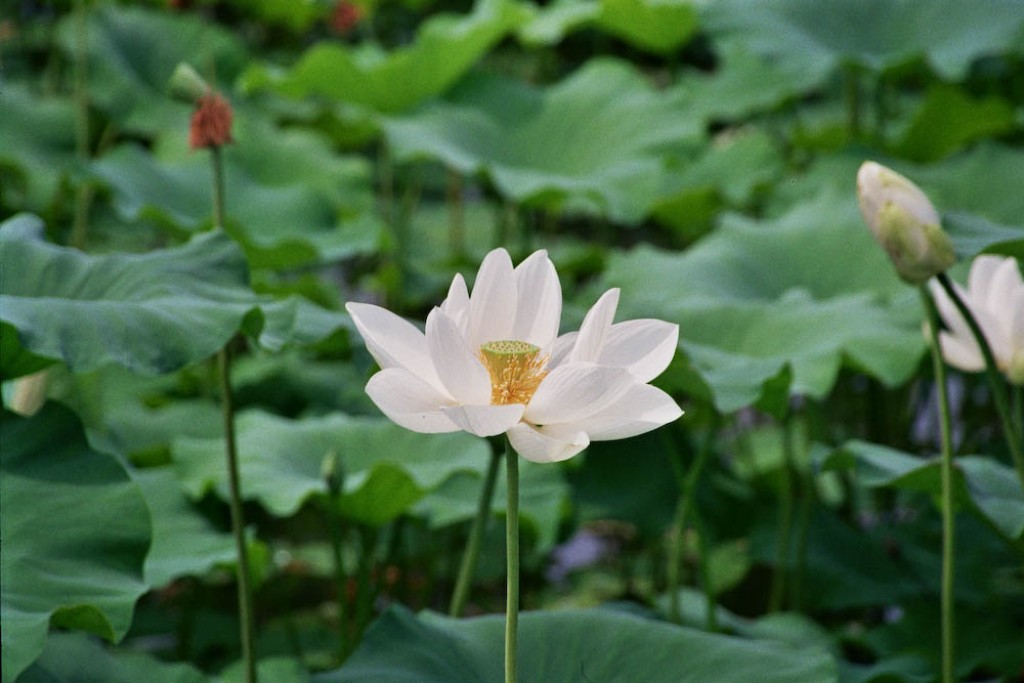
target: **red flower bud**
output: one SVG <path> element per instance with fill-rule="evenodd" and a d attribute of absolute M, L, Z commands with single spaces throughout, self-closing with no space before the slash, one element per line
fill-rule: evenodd
<path fill-rule="evenodd" d="M 191 119 L 190 134 L 190 148 L 195 149 L 204 148 L 222 145 L 232 141 L 231 134 L 231 129 L 233 114 L 231 107 L 227 100 L 217 93 L 209 93 L 199 98 L 198 106 Z"/>

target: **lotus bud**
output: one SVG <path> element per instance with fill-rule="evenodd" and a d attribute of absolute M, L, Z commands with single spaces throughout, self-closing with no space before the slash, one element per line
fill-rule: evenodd
<path fill-rule="evenodd" d="M 938 212 L 921 189 L 905 177 L 877 163 L 868 161 L 862 164 L 857 175 L 857 189 L 861 213 L 875 238 L 887 252 L 899 275 L 906 282 L 917 285 L 946 270 L 956 261 L 951 241 L 941 227 Z"/>
<path fill-rule="evenodd" d="M 175 99 L 192 104 L 196 103 L 211 90 L 210 86 L 195 70 L 191 65 L 181 61 L 176 67 L 169 82 L 170 93 Z"/>

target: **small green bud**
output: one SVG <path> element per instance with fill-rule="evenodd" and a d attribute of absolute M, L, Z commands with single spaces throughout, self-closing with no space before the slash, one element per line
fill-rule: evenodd
<path fill-rule="evenodd" d="M 195 104 L 205 95 L 210 92 L 211 88 L 192 66 L 182 61 L 177 66 L 170 79 L 169 86 L 172 97 L 181 101 L 191 104 Z"/>
<path fill-rule="evenodd" d="M 921 284 L 954 264 L 955 257 L 951 241 L 940 225 L 940 218 L 935 208 L 920 188 L 903 176 L 870 160 L 862 164 L 857 175 L 857 190 L 862 216 L 875 238 L 887 252 L 901 279 L 912 284 Z"/>

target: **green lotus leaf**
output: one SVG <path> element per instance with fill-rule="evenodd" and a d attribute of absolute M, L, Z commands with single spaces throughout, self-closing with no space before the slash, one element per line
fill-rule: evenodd
<path fill-rule="evenodd" d="M 443 93 L 461 78 L 485 54 L 522 20 L 524 9 L 509 0 L 478 0 L 470 15 L 441 15 L 431 18 L 420 27 L 412 44 L 389 53 L 370 43 L 364 43 L 355 48 L 334 43 L 322 42 L 311 47 L 295 66 L 283 74 L 258 66 L 250 68 L 242 78 L 242 87 L 252 90 L 270 87 L 283 94 L 294 97 L 317 95 L 364 107 L 376 112 L 401 112 Z"/>
<path fill-rule="evenodd" d="M 624 63 L 607 59 L 592 60 L 561 82 L 541 91 L 515 81 L 485 76 L 468 78 L 443 101 L 430 104 L 407 116 L 387 118 L 382 124 L 390 147 L 399 161 L 433 158 L 463 173 L 485 173 L 504 196 L 517 202 L 605 216 L 631 223 L 642 219 L 661 190 L 665 175 L 663 154 L 683 148 L 702 136 L 702 123 L 680 99 L 654 91 L 637 71 Z"/>
<path fill-rule="evenodd" d="M 837 680 L 836 665 L 828 653 L 818 648 L 794 647 L 777 642 L 710 634 L 609 610 L 526 612 L 519 617 L 519 677 L 537 683 L 576 681 L 644 680 L 653 683 L 679 683 L 711 681 L 733 683 L 764 679 L 764 671 L 770 671 L 773 683 L 817 681 L 824 683 Z M 427 612 L 414 616 L 405 607 L 391 607 L 370 629 L 362 645 L 339 671 L 314 677 L 315 683 L 350 683 L 415 680 L 424 683 L 488 683 L 502 680 L 504 617 L 495 615 L 459 621 Z"/>
<path fill-rule="evenodd" d="M 713 36 L 738 40 L 758 54 L 795 60 L 815 69 L 825 65 L 833 69 L 844 63 L 854 63 L 880 72 L 923 59 L 947 80 L 961 80 L 973 60 L 984 55 L 1023 51 L 1020 38 L 1024 29 L 1024 6 L 1015 0 L 993 0 L 984 4 L 966 0 L 832 0 L 824 12 L 821 4 L 813 0 L 725 0 L 706 4 L 703 22 Z"/>
<path fill-rule="evenodd" d="M 518 35 L 523 42 L 531 46 L 556 44 L 567 34 L 591 25 L 621 39 L 633 46 L 652 53 L 666 55 L 680 48 L 694 35 L 698 27 L 698 14 L 696 4 L 690 0 L 562 0 L 536 12 L 519 30 Z"/>
<path fill-rule="evenodd" d="M 38 97 L 20 84 L 6 82 L 3 86 L 3 95 L 0 99 L 0 120 L 4 121 L 0 129 L 0 178 L 3 182 L 4 194 L 0 201 L 9 207 L 44 212 L 56 198 L 61 184 L 75 169 L 74 109 L 70 100 Z"/>
<path fill-rule="evenodd" d="M 142 492 L 151 515 L 153 527 L 153 541 L 145 563 L 145 581 L 150 587 L 159 588 L 182 576 L 204 574 L 217 565 L 233 564 L 237 558 L 233 537 L 229 533 L 215 530 L 208 521 L 192 508 L 171 467 L 161 467 L 136 471 L 133 477 Z"/>
<path fill-rule="evenodd" d="M 207 675 L 190 664 L 165 662 L 145 653 L 105 648 L 99 643 L 76 634 L 54 633 L 49 638 L 41 658 L 18 679 L 18 683 L 137 683 L 144 681 L 151 683 L 239 683 L 245 680 L 244 666 L 231 665 L 218 676 Z M 276 657 L 262 659 L 257 662 L 258 679 L 278 683 L 306 683 L 309 679 L 308 673 L 297 659 Z"/>
<path fill-rule="evenodd" d="M 35 355 L 62 361 L 77 373 L 113 363 L 144 374 L 168 373 L 212 355 L 241 330 L 254 336 L 266 347 L 276 349 L 291 341 L 314 341 L 349 323 L 343 314 L 328 312 L 294 298 L 278 302 L 255 295 L 248 287 L 247 265 L 239 247 L 222 232 L 204 233 L 183 246 L 139 255 L 122 254 L 90 255 L 0 229 L 0 259 L 5 264 L 0 274 L 0 320 L 16 329 L 21 346 Z"/>
<path fill-rule="evenodd" d="M 422 496 L 459 472 L 482 473 L 488 462 L 487 442 L 462 433 L 427 435 L 407 431 L 385 419 L 342 415 L 292 420 L 255 410 L 242 413 L 236 419 L 242 496 L 259 501 L 275 516 L 290 517 L 310 496 L 326 494 L 325 466 L 334 458 L 343 480 L 342 511 L 349 517 L 366 524 L 383 525 L 409 510 Z M 196 499 L 212 488 L 226 500 L 227 485 L 222 438 L 175 440 L 171 451 L 183 486 Z"/>
<path fill-rule="evenodd" d="M 1008 132 L 1014 128 L 1015 124 L 1013 107 L 1006 101 L 997 97 L 974 99 L 953 86 L 936 86 L 929 89 L 927 96 L 908 127 L 895 146 L 894 152 L 901 157 L 921 162 L 935 161 L 951 154 L 973 140 L 994 137 Z"/>
<path fill-rule="evenodd" d="M 326 140 L 314 133 L 279 130 L 256 115 L 237 119 L 234 144 L 223 147 L 227 222 L 229 230 L 243 243 L 253 267 L 288 267 L 314 262 L 331 261 L 374 250 L 380 238 L 380 224 L 374 215 L 369 166 L 363 159 L 333 155 Z M 184 133 L 175 143 L 163 144 L 155 156 L 134 145 L 123 145 L 92 164 L 93 173 L 112 188 L 115 210 L 130 222 L 150 217 L 180 232 L 194 232 L 209 224 L 212 214 L 211 163 L 206 153 L 186 150 Z"/>
<path fill-rule="evenodd" d="M 1024 535 L 1024 493 L 1013 469 L 988 457 L 976 456 L 957 456 L 954 461 L 954 480 L 955 494 L 961 503 L 967 503 L 1008 538 L 1016 539 Z M 937 496 L 941 493 L 940 461 L 935 458 L 921 458 L 887 447 L 859 441 L 851 441 L 829 455 L 822 462 L 822 469 L 854 469 L 860 482 L 870 488 L 885 487 L 924 492 Z"/>
<path fill-rule="evenodd" d="M 728 214 L 719 229 L 682 254 L 646 247 L 612 254 L 603 283 L 623 288 L 623 317 L 653 316 L 680 324 L 680 345 L 691 365 L 711 389 L 717 407 L 726 413 L 758 401 L 764 386 L 786 368 L 792 370 L 789 392 L 821 398 L 830 392 L 844 363 L 873 376 L 888 385 L 898 385 L 911 377 L 925 348 L 915 291 L 904 286 L 862 223 L 856 208 L 827 194 L 774 220 L 754 221 Z"/>
<path fill-rule="evenodd" d="M 672 91 L 681 93 L 695 113 L 710 120 L 739 121 L 751 115 L 775 110 L 784 104 L 822 87 L 827 81 L 828 71 L 820 65 L 807 64 L 793 60 L 770 59 L 754 53 L 741 44 L 726 40 L 720 48 L 719 62 L 711 73 L 689 72 L 682 75 Z"/>
<path fill-rule="evenodd" d="M 653 209 L 653 216 L 660 223 L 681 232 L 691 232 L 709 226 L 725 205 L 738 209 L 751 202 L 758 190 L 768 187 L 783 174 L 783 158 L 776 145 L 767 134 L 759 131 L 748 131 L 722 137 L 689 163 L 680 160 L 674 164 L 662 196 Z"/>
<path fill-rule="evenodd" d="M 64 407 L 50 403 L 29 419 L 4 411 L 0 431 L 0 494 L 4 509 L 0 524 L 4 547 L 0 557 L 0 590 L 3 620 L 3 679 L 13 681 L 43 650 L 49 624 L 87 631 L 113 641 L 123 637 L 131 622 L 135 602 L 148 588 L 143 579 L 143 565 L 150 542 L 150 518 L 145 502 L 123 466 L 114 457 L 90 450 L 78 419 Z"/>
<path fill-rule="evenodd" d="M 168 81 L 179 62 L 189 62 L 205 72 L 215 73 L 222 83 L 230 83 L 238 73 L 247 56 L 241 42 L 236 36 L 195 15 L 182 13 L 176 15 L 142 7 L 98 5 L 89 9 L 86 47 L 89 59 L 88 70 L 90 102 L 106 111 L 125 130 L 153 137 L 167 130 L 187 130 L 191 106 L 172 100 L 168 95 Z M 77 36 L 74 15 L 66 15 L 58 29 L 59 42 L 69 56 L 76 54 Z"/>

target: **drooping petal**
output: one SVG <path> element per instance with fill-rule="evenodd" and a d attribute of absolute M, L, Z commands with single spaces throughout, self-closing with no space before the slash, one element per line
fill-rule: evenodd
<path fill-rule="evenodd" d="M 978 347 L 972 338 L 956 337 L 944 331 L 940 333 L 940 343 L 943 357 L 948 364 L 966 372 L 976 372 L 984 369 L 984 359 Z"/>
<path fill-rule="evenodd" d="M 672 398 L 662 390 L 647 384 L 636 384 L 623 396 L 603 410 L 578 422 L 573 423 L 573 427 L 584 430 L 592 441 L 609 440 L 626 438 L 645 433 L 677 419 L 684 413 Z"/>
<path fill-rule="evenodd" d="M 366 392 L 378 408 L 390 419 L 398 425 L 416 432 L 433 433 L 457 431 L 458 427 L 442 413 L 442 408 L 452 404 L 451 399 L 405 368 L 393 367 L 382 370 L 371 377 L 366 387 Z"/>
<path fill-rule="evenodd" d="M 470 347 L 454 322 L 438 308 L 434 308 L 428 316 L 426 324 L 426 338 L 431 360 L 442 385 L 459 403 L 480 404 L 488 404 L 491 399 L 491 383 L 489 374 L 474 351 Z"/>
<path fill-rule="evenodd" d="M 469 295 L 465 281 L 461 274 L 456 274 L 450 286 L 447 297 L 440 305 L 441 310 L 454 321 L 459 330 L 465 335 L 467 330 L 469 310 Z"/>
<path fill-rule="evenodd" d="M 486 437 L 504 433 L 521 420 L 524 408 L 523 404 L 510 404 L 506 405 L 463 405 L 444 408 L 442 413 L 461 429 L 476 435 Z"/>
<path fill-rule="evenodd" d="M 603 294 L 586 315 L 582 324 L 570 358 L 571 362 L 596 362 L 612 323 L 619 299 L 619 288 L 612 288 Z"/>
<path fill-rule="evenodd" d="M 557 335 L 561 316 L 562 304 L 561 286 L 554 266 L 548 257 L 544 250 L 536 252 L 514 269 L 518 296 L 515 321 L 509 338 L 526 342 L 546 350 L 550 348 Z"/>
<path fill-rule="evenodd" d="M 677 348 L 679 332 L 678 325 L 655 319 L 640 319 L 612 325 L 608 333 L 598 360 L 600 364 L 627 368 L 639 382 L 646 383 L 658 376 L 667 368 L 675 354 Z"/>
<path fill-rule="evenodd" d="M 413 325 L 399 316 L 381 307 L 369 304 L 351 302 L 346 304 L 346 308 L 362 337 L 370 354 L 382 369 L 397 367 L 403 367 L 422 378 L 439 390 L 443 388 L 438 378 L 431 360 L 424 334 Z"/>
<path fill-rule="evenodd" d="M 485 257 L 478 272 L 471 296 L 466 336 L 472 349 L 479 349 L 481 345 L 489 341 L 509 340 L 515 319 L 517 304 L 517 293 L 511 260 L 508 253 L 503 249 L 495 249 Z"/>
<path fill-rule="evenodd" d="M 526 421 L 538 425 L 547 425 L 576 422 L 602 410 L 626 393 L 636 381 L 626 369 L 583 363 L 575 363 L 561 366 L 551 371 L 541 384 L 532 398 L 524 414 Z"/>
<path fill-rule="evenodd" d="M 588 446 L 590 441 L 585 432 L 575 429 L 536 428 L 523 422 L 512 427 L 507 434 L 511 446 L 518 454 L 531 461 L 541 463 L 549 463 L 567 460 L 580 452 Z"/>

